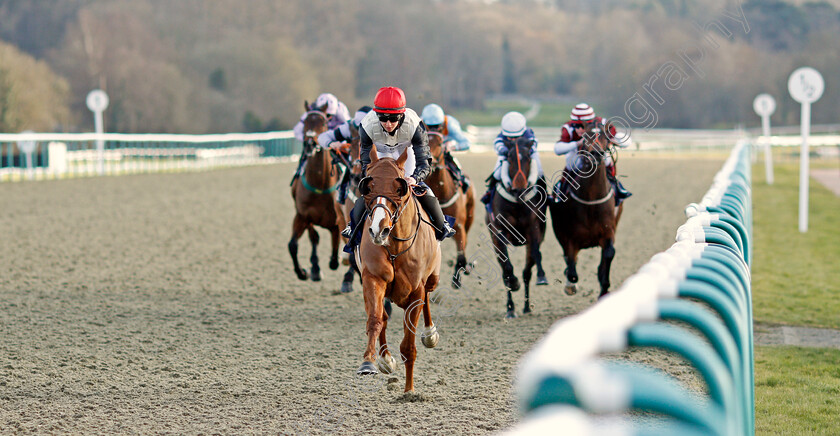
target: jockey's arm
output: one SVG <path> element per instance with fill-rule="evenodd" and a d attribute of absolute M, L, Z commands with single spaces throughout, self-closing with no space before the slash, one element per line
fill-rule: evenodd
<path fill-rule="evenodd" d="M 412 176 L 418 183 L 423 181 L 427 178 L 431 171 L 431 155 L 428 144 L 428 136 L 422 123 L 419 124 L 412 137 L 411 142 L 415 158 L 415 169 Z"/>
<path fill-rule="evenodd" d="M 360 137 L 360 158 L 362 169 L 362 175 L 366 174 L 366 169 L 370 161 L 370 151 L 373 146 L 373 141 L 364 129 L 360 127 L 359 131 Z"/>
<path fill-rule="evenodd" d="M 345 123 L 334 129 L 325 131 L 318 136 L 318 143 L 323 147 L 327 147 L 334 142 L 350 142 L 351 140 L 350 128 L 348 123 Z"/>
<path fill-rule="evenodd" d="M 578 141 L 574 141 L 571 136 L 569 132 L 564 128 L 561 135 L 560 139 L 556 142 L 554 146 L 554 150 L 557 155 L 563 155 L 575 150 L 578 146 Z"/>
<path fill-rule="evenodd" d="M 504 136 L 500 133 L 495 140 L 493 144 L 494 149 L 498 156 L 503 157 L 507 155 L 508 149 Z"/>
<path fill-rule="evenodd" d="M 294 135 L 297 140 L 302 141 L 304 140 L 303 135 L 303 120 L 305 116 L 305 113 L 304 115 L 293 128 Z"/>
<path fill-rule="evenodd" d="M 447 136 L 445 143 L 449 144 L 449 151 L 464 151 L 469 150 L 471 144 L 468 138 L 465 136 L 457 119 L 447 116 L 447 126 L 449 133 Z"/>

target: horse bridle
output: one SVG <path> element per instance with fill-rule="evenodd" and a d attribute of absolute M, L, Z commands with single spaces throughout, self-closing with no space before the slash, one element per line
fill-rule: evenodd
<path fill-rule="evenodd" d="M 432 155 L 436 161 L 436 168 L 440 169 L 444 169 L 445 155 L 445 149 L 443 145 L 443 139 L 444 137 L 442 133 L 434 131 L 430 131 L 426 133 L 430 136 L 434 135 L 441 139 L 441 149 L 439 155 Z"/>
<path fill-rule="evenodd" d="M 313 130 L 309 130 L 304 133 L 304 153 L 306 157 L 311 157 L 315 153 L 323 147 L 316 141 L 317 134 Z M 326 123 L 328 120 L 328 116 L 321 111 L 317 110 L 311 110 L 304 113 L 304 118 L 305 118 L 312 114 L 316 114 L 322 117 Z"/>
<path fill-rule="evenodd" d="M 396 201 L 385 195 L 381 195 L 374 197 L 371 201 L 376 203 L 369 210 L 368 220 L 372 220 L 374 212 L 377 208 L 383 208 L 391 224 L 395 228 L 410 200 L 417 201 L 412 195 L 409 187 L 408 198 L 401 207 Z M 417 216 L 418 216 L 417 224 L 414 230 L 413 235 L 407 238 L 400 238 L 390 233 L 388 237 L 400 242 L 406 242 L 411 240 L 409 246 L 396 254 L 392 253 L 387 245 L 383 247 L 388 254 L 390 261 L 393 263 L 395 259 L 409 250 L 413 245 L 416 240 L 422 218 L 420 214 L 420 209 L 418 204 Z M 393 213 L 384 203 L 378 201 L 379 198 L 382 198 L 393 204 L 397 212 Z"/>

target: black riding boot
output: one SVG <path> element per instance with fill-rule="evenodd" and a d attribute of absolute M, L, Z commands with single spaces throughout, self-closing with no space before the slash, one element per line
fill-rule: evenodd
<path fill-rule="evenodd" d="M 360 197 L 355 200 L 354 208 L 353 208 L 350 215 L 350 221 L 342 232 L 342 236 L 350 238 L 354 235 L 356 227 L 361 220 L 365 209 L 365 202 L 364 197 Z"/>
<path fill-rule="evenodd" d="M 496 185 L 498 182 L 498 180 L 491 176 L 488 180 L 487 189 L 480 201 L 489 206 L 492 200 L 495 190 Z"/>
<path fill-rule="evenodd" d="M 620 205 L 624 199 L 632 195 L 632 193 L 627 190 L 623 186 L 620 181 L 618 181 L 616 177 L 612 175 L 608 171 L 607 177 L 612 185 L 615 192 L 616 206 Z"/>
<path fill-rule="evenodd" d="M 417 197 L 418 201 L 429 216 L 432 224 L 436 231 L 436 236 L 439 241 L 455 235 L 456 231 L 450 226 L 441 209 L 438 200 L 429 191 L 427 194 L 422 196 Z"/>

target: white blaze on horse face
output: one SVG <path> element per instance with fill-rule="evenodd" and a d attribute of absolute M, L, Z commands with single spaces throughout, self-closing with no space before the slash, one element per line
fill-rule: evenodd
<path fill-rule="evenodd" d="M 371 222 L 370 231 L 374 238 L 374 242 L 378 243 L 382 243 L 381 232 L 382 228 L 381 224 L 383 220 L 387 218 L 387 213 L 386 215 L 385 209 L 387 206 L 386 199 L 381 197 L 377 199 L 376 205 L 382 204 L 384 207 L 376 207 L 371 218 Z"/>

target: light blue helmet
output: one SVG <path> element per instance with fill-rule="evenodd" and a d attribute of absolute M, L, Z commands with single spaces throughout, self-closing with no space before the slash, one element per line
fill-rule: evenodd
<path fill-rule="evenodd" d="M 439 105 L 435 104 L 428 104 L 423 108 L 421 116 L 422 119 L 425 124 L 430 126 L 434 126 L 443 124 L 445 120 L 445 115 L 443 109 Z"/>

